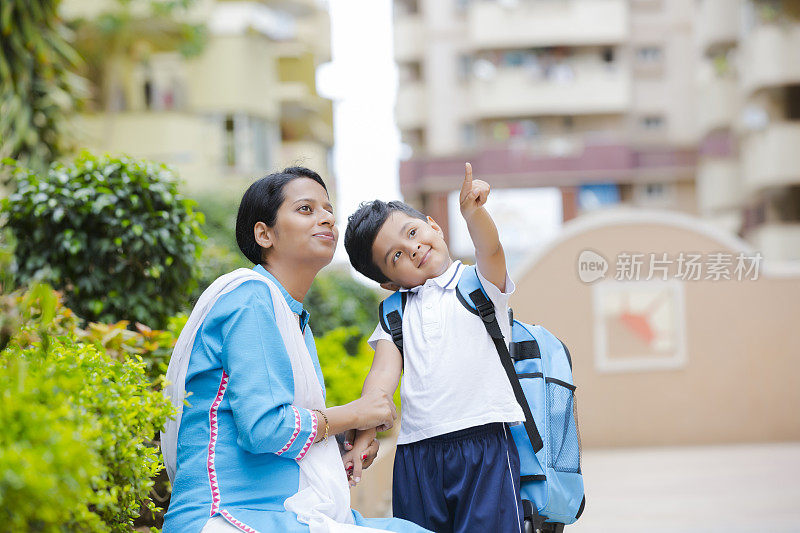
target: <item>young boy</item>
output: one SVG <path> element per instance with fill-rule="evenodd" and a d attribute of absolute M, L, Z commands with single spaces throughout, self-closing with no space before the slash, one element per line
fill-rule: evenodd
<path fill-rule="evenodd" d="M 455 288 L 465 266 L 451 259 L 442 231 L 435 221 L 403 203 L 374 201 L 362 205 L 349 219 L 344 242 L 353 267 L 388 290 L 408 292 L 403 318 L 403 354 L 379 324 L 368 342 L 376 350 L 373 363 L 364 385 L 364 391 L 379 389 L 393 395 L 403 372 L 401 388 L 402 409 L 393 480 L 393 514 L 436 532 L 521 532 L 521 511 L 519 493 L 519 458 L 507 425 L 525 420 L 495 348 L 479 317 L 468 312 L 457 299 Z M 494 223 L 484 206 L 491 188 L 486 182 L 474 179 L 468 162 L 460 194 L 460 209 L 474 245 L 479 277 L 500 318 L 507 315 L 509 296 L 515 287 L 507 274 L 504 252 Z M 376 434 L 375 430 L 359 433 L 350 456 L 358 459 Z M 510 340 L 510 327 L 506 320 L 499 320 L 505 338 Z M 360 461 L 356 460 L 352 477 L 357 484 L 360 476 Z"/>

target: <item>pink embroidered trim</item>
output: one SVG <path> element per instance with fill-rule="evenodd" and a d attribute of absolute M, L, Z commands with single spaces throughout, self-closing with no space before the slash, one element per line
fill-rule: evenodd
<path fill-rule="evenodd" d="M 295 418 L 295 428 L 293 433 L 288 442 L 284 446 L 284 447 L 275 454 L 279 455 L 279 456 L 285 452 L 291 447 L 301 430 L 301 419 L 300 414 L 297 408 L 292 405 L 291 407 L 294 412 Z"/>
<path fill-rule="evenodd" d="M 221 515 L 233 525 L 239 529 L 248 533 L 259 533 L 258 531 L 243 523 L 234 518 L 234 517 L 224 509 L 220 511 Z"/>
<path fill-rule="evenodd" d="M 218 424 L 217 413 L 228 384 L 229 378 L 223 369 L 221 381 L 216 397 L 212 404 L 209 412 L 210 432 L 210 439 L 208 447 L 207 467 L 209 480 L 212 494 L 212 502 L 210 514 L 213 517 L 219 509 L 220 503 L 220 492 L 217 475 L 215 468 L 215 451 L 218 434 Z"/>
<path fill-rule="evenodd" d="M 310 447 L 314 442 L 316 438 L 318 430 L 318 423 L 317 414 L 313 412 L 309 412 L 312 420 L 312 428 L 311 433 L 308 438 L 303 448 L 298 455 L 295 460 L 298 461 L 302 459 L 305 455 Z"/>

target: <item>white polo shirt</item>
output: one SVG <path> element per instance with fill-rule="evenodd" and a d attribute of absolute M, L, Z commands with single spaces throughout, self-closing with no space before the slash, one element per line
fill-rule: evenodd
<path fill-rule="evenodd" d="M 456 297 L 456 285 L 466 267 L 457 260 L 440 276 L 430 279 L 423 285 L 410 289 L 403 315 L 404 372 L 400 387 L 402 404 L 400 432 L 397 443 L 405 444 L 459 430 L 494 422 L 522 422 L 525 416 L 516 400 L 494 344 L 478 316 L 465 309 Z M 505 293 L 483 277 L 478 269 L 478 276 L 485 291 L 495 306 L 497 318 L 506 341 L 510 340 L 511 330 L 507 319 L 508 298 L 515 288 L 513 281 L 506 274 Z M 374 349 L 378 341 L 384 339 L 391 342 L 391 336 L 378 324 L 368 342 Z"/>

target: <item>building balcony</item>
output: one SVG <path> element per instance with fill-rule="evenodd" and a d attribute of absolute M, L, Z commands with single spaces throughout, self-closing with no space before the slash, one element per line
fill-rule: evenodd
<path fill-rule="evenodd" d="M 715 77 L 702 83 L 699 88 L 700 103 L 698 110 L 698 122 L 699 132 L 701 137 L 715 130 L 730 128 L 738 111 L 738 91 L 735 79 Z"/>
<path fill-rule="evenodd" d="M 328 157 L 328 148 L 324 143 L 309 141 L 290 141 L 281 143 L 279 167 L 292 166 L 300 165 L 314 170 L 323 175 L 327 182 L 330 175 L 330 171 Z M 329 182 L 328 183 L 329 188 L 332 188 Z"/>
<path fill-rule="evenodd" d="M 418 60 L 423 57 L 424 51 L 423 26 L 422 16 L 415 14 L 413 15 L 400 15 L 394 18 L 394 56 L 396 61 L 400 62 L 413 61 Z"/>
<path fill-rule="evenodd" d="M 737 0 L 704 0 L 699 3 L 699 9 L 697 29 L 700 48 L 706 53 L 716 48 L 734 44 L 738 38 L 740 13 L 740 7 Z"/>
<path fill-rule="evenodd" d="M 570 74 L 568 82 L 544 78 L 536 80 L 526 68 L 500 68 L 489 80 L 477 79 L 470 81 L 471 104 L 470 111 L 473 119 L 543 115 L 612 114 L 625 112 L 631 103 L 630 78 L 621 72 L 597 70 L 577 70 L 574 74 Z"/>
<path fill-rule="evenodd" d="M 757 27 L 745 37 L 742 46 L 742 51 L 740 71 L 744 88 L 750 93 L 765 88 L 800 83 L 800 24 L 791 24 L 787 23 L 766 25 Z"/>
<path fill-rule="evenodd" d="M 201 187 L 206 183 L 218 182 L 223 163 L 223 128 L 220 122 L 211 118 L 183 112 L 166 111 L 162 112 L 141 111 L 82 115 L 76 121 L 76 128 L 82 144 L 93 151 L 119 154 L 166 163 L 175 167 L 180 175 L 192 188 Z"/>
<path fill-rule="evenodd" d="M 697 176 L 697 194 L 700 211 L 705 215 L 715 215 L 737 209 L 741 202 L 741 187 L 738 162 L 734 158 L 703 158 L 698 165 Z"/>
<path fill-rule="evenodd" d="M 400 164 L 400 185 L 404 196 L 411 197 L 433 192 L 446 192 L 454 190 L 453 177 L 463 173 L 464 161 L 469 161 L 493 187 L 504 188 L 567 186 L 577 186 L 593 182 L 634 183 L 687 181 L 695 177 L 697 159 L 695 151 L 666 148 L 637 148 L 624 143 L 586 140 L 582 143 L 571 143 L 566 151 L 566 144 L 549 142 L 546 138 L 528 145 L 522 143 L 503 147 L 486 147 L 452 156 L 430 157 L 415 157 Z"/>
<path fill-rule="evenodd" d="M 800 122 L 785 122 L 772 124 L 763 130 L 748 134 L 744 139 L 742 146 L 743 182 L 746 189 L 751 192 L 773 187 L 779 187 L 800 184 Z"/>
<path fill-rule="evenodd" d="M 523 48 L 541 46 L 558 46 L 597 45 L 621 43 L 627 38 L 629 12 L 626 0 L 565 0 L 556 2 L 524 1 L 508 5 L 500 2 L 474 1 L 469 4 L 467 16 L 469 44 L 477 49 Z"/>
<path fill-rule="evenodd" d="M 747 234 L 747 238 L 753 245 L 755 249 L 761 252 L 766 261 L 800 261 L 800 223 L 780 222 L 770 222 L 759 226 Z"/>
<path fill-rule="evenodd" d="M 409 83 L 401 84 L 398 89 L 396 109 L 396 118 L 399 129 L 416 129 L 424 126 L 426 121 L 426 97 L 424 84 L 420 82 L 411 82 Z"/>

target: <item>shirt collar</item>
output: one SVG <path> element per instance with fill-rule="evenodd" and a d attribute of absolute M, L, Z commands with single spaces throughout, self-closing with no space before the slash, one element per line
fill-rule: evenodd
<path fill-rule="evenodd" d="M 261 264 L 254 266 L 253 270 L 263 275 L 275 283 L 280 290 L 291 311 L 298 314 L 300 318 L 300 326 L 302 330 L 304 330 L 309 321 L 310 315 L 303 307 L 302 303 L 294 299 L 272 273 L 266 270 Z"/>
<path fill-rule="evenodd" d="M 429 279 L 424 284 L 408 289 L 401 288 L 400 292 L 407 292 L 416 293 L 429 282 L 433 282 L 434 283 L 443 289 L 453 289 L 457 285 L 459 274 L 461 272 L 462 262 L 457 260 L 452 263 L 444 273 L 434 278 Z"/>

